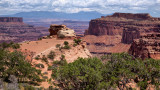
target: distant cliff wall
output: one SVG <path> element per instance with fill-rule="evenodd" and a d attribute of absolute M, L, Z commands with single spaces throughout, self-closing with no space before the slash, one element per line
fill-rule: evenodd
<path fill-rule="evenodd" d="M 0 17 L 0 22 L 23 22 L 23 18 L 19 17 Z"/>

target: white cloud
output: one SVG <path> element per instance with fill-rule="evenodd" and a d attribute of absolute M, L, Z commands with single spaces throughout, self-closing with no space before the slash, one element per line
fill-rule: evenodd
<path fill-rule="evenodd" d="M 156 13 L 157 15 L 160 9 L 160 0 L 0 0 L 0 14 L 6 14 L 19 12 L 24 11 L 41 11 L 39 10 L 48 11 L 55 11 L 71 13 L 75 13 L 81 11 L 97 11 L 105 14 L 117 12 L 147 12 L 155 14 Z"/>

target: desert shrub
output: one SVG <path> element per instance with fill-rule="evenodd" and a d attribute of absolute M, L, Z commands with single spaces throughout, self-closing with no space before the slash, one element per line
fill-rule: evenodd
<path fill-rule="evenodd" d="M 38 40 L 42 40 L 42 37 L 41 37 L 39 38 L 38 39 Z"/>
<path fill-rule="evenodd" d="M 42 64 L 36 64 L 35 66 L 39 68 L 44 68 L 44 65 Z"/>
<path fill-rule="evenodd" d="M 79 44 L 75 43 L 74 42 L 73 47 L 75 47 Z"/>
<path fill-rule="evenodd" d="M 63 86 L 60 88 L 67 89 L 85 89 L 89 90 L 87 89 L 95 90 L 99 83 L 103 78 L 101 75 L 101 73 L 103 65 L 100 60 L 96 59 L 97 58 L 91 59 L 85 59 L 79 58 L 79 59 L 72 63 L 70 63 L 64 66 L 60 67 L 56 70 L 54 72 L 52 76 L 52 77 L 57 79 L 58 82 L 62 82 L 63 83 L 58 83 L 58 85 Z M 71 83 L 66 83 L 68 82 L 73 82 Z"/>
<path fill-rule="evenodd" d="M 19 82 L 24 82 L 26 80 L 31 80 L 36 83 L 37 82 L 41 82 L 41 80 L 39 76 L 41 73 L 41 71 L 36 69 L 37 68 L 32 67 L 32 65 L 28 62 L 27 61 L 23 55 L 23 53 L 18 51 L 9 52 L 9 51 L 2 49 L 0 49 L 0 76 L 3 80 L 8 81 L 9 81 L 9 77 L 12 75 L 16 76 L 16 78 L 19 78 Z"/>
<path fill-rule="evenodd" d="M 19 49 L 20 47 L 21 46 L 17 43 L 13 44 L 10 46 L 14 49 Z"/>
<path fill-rule="evenodd" d="M 64 41 L 64 45 L 68 45 L 69 44 L 68 41 Z"/>
<path fill-rule="evenodd" d="M 52 78 L 58 81 L 57 85 L 64 89 L 87 89 L 87 90 L 91 89 L 95 90 L 100 90 L 105 89 L 103 90 L 117 89 L 124 90 L 124 89 L 128 90 L 132 90 L 134 88 L 130 86 L 128 86 L 128 83 L 132 83 L 133 82 L 132 79 L 140 88 L 140 90 L 146 90 L 150 84 L 155 86 L 155 90 L 159 90 L 159 86 L 160 84 L 159 80 L 160 75 L 159 70 L 160 72 L 160 61 L 158 60 L 149 59 L 143 60 L 134 58 L 131 56 L 125 53 L 120 53 L 116 54 L 108 55 L 110 56 L 106 58 L 110 60 L 105 63 L 102 63 L 102 61 L 96 58 L 89 58 L 87 59 L 79 58 L 73 62 L 65 65 L 61 66 L 58 67 L 53 70 Z M 70 82 L 72 83 L 67 83 Z"/>
<path fill-rule="evenodd" d="M 50 51 L 49 55 L 48 53 L 48 58 L 53 60 L 55 56 L 56 56 L 54 51 Z"/>
<path fill-rule="evenodd" d="M 38 55 L 34 58 L 37 60 L 39 60 L 40 59 L 40 55 Z"/>
<path fill-rule="evenodd" d="M 52 70 L 58 67 L 58 66 L 62 66 L 67 65 L 67 61 L 65 60 L 61 60 L 59 61 L 54 61 L 53 64 L 52 68 L 53 66 Z"/>
<path fill-rule="evenodd" d="M 41 59 L 43 59 L 41 60 L 47 63 L 48 63 L 48 61 L 45 55 L 43 55 Z"/>
<path fill-rule="evenodd" d="M 6 48 L 10 48 L 8 47 L 15 49 L 19 49 L 20 48 L 20 44 L 12 42 L 8 43 L 4 42 L 0 44 L 0 47 L 4 49 Z"/>
<path fill-rule="evenodd" d="M 60 48 L 62 46 L 60 44 L 56 44 L 56 48 Z"/>
<path fill-rule="evenodd" d="M 62 48 L 65 49 L 69 49 L 72 48 L 68 45 L 66 45 Z"/>
<path fill-rule="evenodd" d="M 46 76 L 42 76 L 43 79 L 48 79 L 48 77 Z"/>
<path fill-rule="evenodd" d="M 74 43 L 79 44 L 81 44 L 79 43 L 83 40 L 79 39 L 74 39 Z"/>
<path fill-rule="evenodd" d="M 48 66 L 48 69 L 49 71 L 54 69 L 53 66 Z"/>

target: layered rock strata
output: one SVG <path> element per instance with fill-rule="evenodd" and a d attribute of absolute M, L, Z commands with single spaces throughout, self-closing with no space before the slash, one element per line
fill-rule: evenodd
<path fill-rule="evenodd" d="M 0 17 L 0 22 L 23 22 L 23 18 L 19 17 Z"/>
<path fill-rule="evenodd" d="M 113 15 L 107 16 L 103 16 L 100 18 L 91 20 L 89 26 L 88 30 L 85 31 L 85 35 L 94 35 L 98 36 L 105 35 L 110 35 L 114 36 L 115 35 L 119 35 L 123 36 L 122 38 L 122 42 L 127 44 L 131 44 L 133 40 L 138 38 L 142 35 L 148 33 L 155 33 L 160 32 L 160 18 L 156 18 L 152 17 L 148 14 L 140 14 L 122 13 L 114 13 Z"/>
<path fill-rule="evenodd" d="M 156 33 L 158 34 L 151 34 L 145 35 L 143 36 L 139 39 L 134 40 L 129 50 L 129 53 L 134 56 L 137 57 L 144 59 L 147 58 L 160 59 L 160 33 Z"/>

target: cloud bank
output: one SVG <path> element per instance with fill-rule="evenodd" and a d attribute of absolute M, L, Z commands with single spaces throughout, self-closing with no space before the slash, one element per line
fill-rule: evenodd
<path fill-rule="evenodd" d="M 123 12 L 140 13 L 150 13 L 154 16 L 159 16 L 160 18 L 160 0 L 0 0 L 0 15 L 9 14 L 13 14 L 19 12 L 39 11 L 53 11 L 71 13 L 76 13 L 82 11 L 96 11 L 104 14 L 108 14 L 116 12 Z"/>

